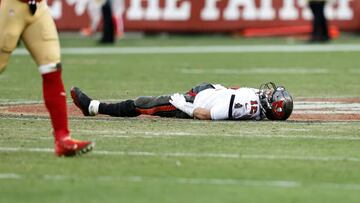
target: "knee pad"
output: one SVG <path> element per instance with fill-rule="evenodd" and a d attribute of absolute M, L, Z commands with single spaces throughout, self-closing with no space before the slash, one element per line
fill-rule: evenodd
<path fill-rule="evenodd" d="M 154 98 L 150 96 L 142 96 L 137 98 L 134 100 L 134 102 L 135 106 L 140 107 L 148 106 L 146 105 Z"/>

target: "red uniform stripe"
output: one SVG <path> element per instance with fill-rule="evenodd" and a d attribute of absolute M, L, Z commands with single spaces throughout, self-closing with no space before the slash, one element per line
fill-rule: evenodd
<path fill-rule="evenodd" d="M 149 115 L 153 115 L 158 112 L 164 112 L 177 110 L 175 109 L 177 108 L 171 105 L 163 105 L 165 106 L 160 106 L 147 109 L 136 108 L 136 111 L 141 114 Z"/>

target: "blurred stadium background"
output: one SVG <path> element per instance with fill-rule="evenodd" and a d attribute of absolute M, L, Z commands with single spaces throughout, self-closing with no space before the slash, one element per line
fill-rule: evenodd
<path fill-rule="evenodd" d="M 274 32 L 280 34 L 289 34 L 296 32 L 306 31 L 306 26 L 310 25 L 309 21 L 313 18 L 307 0 L 252 0 L 248 1 L 240 0 L 145 0 L 114 0 L 118 2 L 113 9 L 113 14 L 117 17 L 122 17 L 125 31 L 156 32 L 225 32 L 236 33 L 246 35 L 248 29 L 271 28 L 288 28 L 287 32 L 283 30 L 282 33 Z M 76 31 L 89 24 L 89 20 L 87 12 L 90 0 L 74 1 L 76 0 L 48 0 L 49 4 L 58 27 L 59 31 Z M 355 0 L 332 0 L 327 3 L 325 12 L 328 19 L 331 20 L 331 25 L 343 31 L 356 31 L 360 29 L 360 2 Z M 271 33 L 262 33 L 262 35 L 271 34 Z"/>

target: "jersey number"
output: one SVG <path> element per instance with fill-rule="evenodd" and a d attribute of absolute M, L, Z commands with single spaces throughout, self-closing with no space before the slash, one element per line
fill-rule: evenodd
<path fill-rule="evenodd" d="M 258 102 L 256 101 L 252 101 L 250 102 L 251 106 L 250 114 L 252 115 L 256 113 L 258 109 Z"/>

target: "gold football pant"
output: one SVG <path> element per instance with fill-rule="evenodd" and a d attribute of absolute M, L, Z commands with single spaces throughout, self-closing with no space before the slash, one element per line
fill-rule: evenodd
<path fill-rule="evenodd" d="M 38 3 L 36 14 L 32 15 L 29 10 L 28 4 L 22 2 L 18 0 L 1 0 L 0 7 L 0 73 L 4 70 L 8 63 L 10 55 L 16 47 L 20 37 L 38 66 L 40 67 L 40 73 L 42 66 L 48 67 L 52 67 L 54 66 L 49 64 L 56 64 L 60 62 L 60 48 L 57 30 L 45 0 Z"/>

